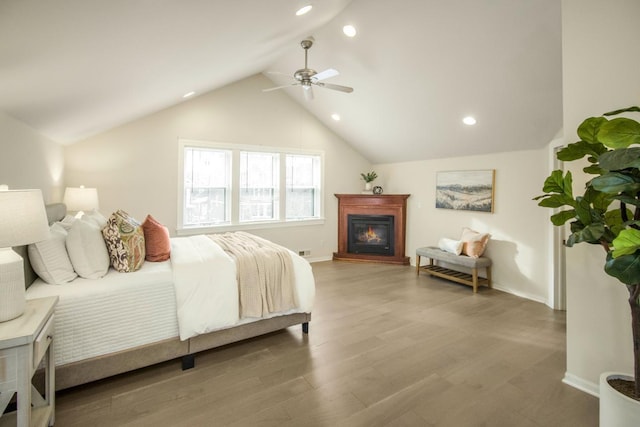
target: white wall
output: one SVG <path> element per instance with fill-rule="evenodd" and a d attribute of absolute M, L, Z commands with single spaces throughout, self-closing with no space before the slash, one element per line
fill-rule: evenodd
<path fill-rule="evenodd" d="M 44 198 L 46 203 L 61 201 L 64 189 L 63 184 L 63 169 L 64 165 L 63 150 L 61 146 L 38 133 L 25 124 L 1 112 L 0 113 L 0 184 L 7 184 L 12 189 L 38 188 L 42 190 Z"/>
<path fill-rule="evenodd" d="M 273 84 L 263 76 L 257 75 L 111 130 L 65 148 L 65 175 L 67 184 L 73 186 L 81 185 L 98 187 L 101 211 L 108 215 L 116 209 L 124 209 L 141 221 L 149 213 L 168 226 L 174 236 L 177 225 L 178 138 L 220 142 L 323 150 L 325 154 L 325 225 L 258 230 L 251 231 L 295 250 L 311 249 L 311 258 L 330 257 L 337 248 L 337 201 L 333 193 L 360 192 L 362 186 L 358 173 L 370 169 L 370 163 L 316 119 L 280 91 L 265 93 L 260 91 Z"/>
<path fill-rule="evenodd" d="M 565 139 L 568 144 L 577 140 L 575 130 L 584 118 L 601 114 L 609 110 L 640 104 L 640 56 L 638 55 L 640 4 L 637 0 L 563 0 L 563 83 Z M 603 272 L 604 252 L 600 247 L 579 245 L 567 250 L 567 369 L 565 381 L 592 393 L 596 393 L 599 373 L 610 370 L 626 372 L 633 372 L 630 316 L 627 302 L 628 294 L 624 286 Z M 579 182 L 585 182 L 584 174 L 575 166 L 570 167 L 578 182 L 573 191 L 578 191 Z"/>
<path fill-rule="evenodd" d="M 547 150 L 542 150 L 510 152 L 496 154 L 391 164 L 381 164 L 372 166 L 381 177 L 375 182 L 383 186 L 385 192 L 412 194 L 408 201 L 407 236 L 407 253 L 415 264 L 415 251 L 419 246 L 436 245 L 441 237 L 459 239 L 463 227 L 469 227 L 478 231 L 491 233 L 492 237 L 485 252 L 493 261 L 494 287 L 538 301 L 547 303 L 549 298 L 548 247 L 547 223 L 550 213 L 538 207 L 532 198 L 540 194 L 544 180 L 548 173 Z M 440 209 L 435 208 L 436 171 L 461 170 L 471 170 L 476 169 L 496 169 L 494 214 Z"/>

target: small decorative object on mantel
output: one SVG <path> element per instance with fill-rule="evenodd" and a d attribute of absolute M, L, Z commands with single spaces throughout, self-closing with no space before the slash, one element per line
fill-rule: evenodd
<path fill-rule="evenodd" d="M 381 195 L 383 192 L 383 188 L 380 186 L 374 186 L 372 192 L 373 190 L 373 194 L 377 195 Z"/>
<path fill-rule="evenodd" d="M 374 171 L 370 171 L 372 172 L 365 173 L 361 173 L 361 177 L 365 182 L 365 190 L 369 193 L 372 189 L 372 183 L 378 176 L 376 172 Z"/>

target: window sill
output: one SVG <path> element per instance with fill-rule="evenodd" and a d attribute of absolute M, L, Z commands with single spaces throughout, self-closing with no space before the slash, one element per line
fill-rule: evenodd
<path fill-rule="evenodd" d="M 236 224 L 229 224 L 213 226 L 201 227 L 178 228 L 176 232 L 178 236 L 184 236 L 234 231 L 265 229 L 270 229 L 324 225 L 326 219 L 322 218 L 307 220 L 271 221 Z"/>

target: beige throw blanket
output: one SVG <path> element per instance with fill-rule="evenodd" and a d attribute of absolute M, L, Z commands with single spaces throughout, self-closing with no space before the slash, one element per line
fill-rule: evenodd
<path fill-rule="evenodd" d="M 295 308 L 295 294 L 293 284 L 294 277 L 292 261 L 287 249 L 272 242 L 244 232 L 236 232 L 207 235 L 236 261 L 239 296 L 240 317 L 262 317 L 267 314 L 275 312 L 280 312 Z"/>

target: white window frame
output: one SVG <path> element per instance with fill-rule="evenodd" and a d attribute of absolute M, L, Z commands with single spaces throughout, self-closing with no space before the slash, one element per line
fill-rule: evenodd
<path fill-rule="evenodd" d="M 248 145 L 178 138 L 178 178 L 177 235 L 188 235 L 227 231 L 274 228 L 297 226 L 322 225 L 325 221 L 325 163 L 324 152 L 319 150 L 310 150 L 282 147 L 273 147 L 258 145 Z M 224 224 L 205 226 L 193 226 L 185 227 L 183 223 L 184 195 L 184 151 L 186 147 L 226 150 L 231 151 L 231 193 L 230 222 Z M 240 151 L 278 153 L 280 157 L 279 192 L 279 208 L 280 218 L 273 220 L 264 220 L 253 222 L 239 222 L 239 185 Z M 320 205 L 318 218 L 286 219 L 286 154 L 319 156 L 321 173 L 319 194 L 318 198 Z"/>

